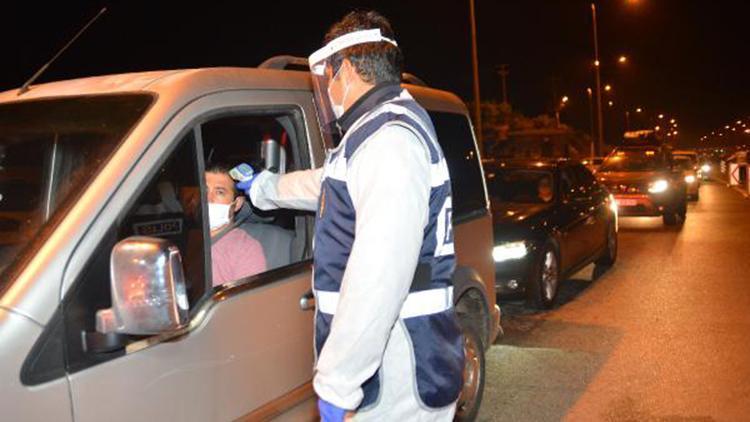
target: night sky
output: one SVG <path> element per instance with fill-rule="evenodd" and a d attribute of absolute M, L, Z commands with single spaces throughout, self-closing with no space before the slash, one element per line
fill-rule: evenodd
<path fill-rule="evenodd" d="M 105 4 L 110 9 L 39 81 L 134 71 L 216 66 L 254 66 L 273 54 L 307 55 L 319 47 L 324 30 L 348 10 L 374 8 L 390 18 L 406 58 L 406 70 L 416 74 L 433 86 L 453 91 L 466 100 L 471 100 L 471 66 L 468 1 L 401 1 L 280 1 L 270 2 L 246 1 L 205 3 L 154 1 L 68 1 L 49 4 L 30 2 L 0 6 L 0 50 L 5 57 L 0 73 L 0 90 L 18 87 Z M 613 94 L 604 100 L 606 123 L 623 126 L 625 108 L 643 107 L 649 119 L 660 112 L 678 118 L 681 140 L 689 144 L 709 131 L 749 115 L 750 82 L 748 53 L 750 3 L 737 1 L 685 0 L 612 0 L 599 2 L 599 29 L 603 82 L 613 84 Z M 510 101 L 516 110 L 531 116 L 547 112 L 562 94 L 570 97 L 569 106 L 562 112 L 562 120 L 585 132 L 589 127 L 586 87 L 593 86 L 590 2 L 574 0 L 476 0 L 482 99 L 499 100 L 500 94 L 496 65 L 510 64 Z M 621 53 L 630 58 L 626 66 L 616 64 Z M 609 98 L 615 102 L 613 109 L 605 106 Z"/>

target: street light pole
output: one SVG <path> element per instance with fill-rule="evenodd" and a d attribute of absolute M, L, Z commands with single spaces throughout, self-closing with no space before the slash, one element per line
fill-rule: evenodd
<path fill-rule="evenodd" d="M 598 140 L 597 138 L 598 153 L 603 154 L 604 143 L 603 136 L 604 131 L 603 126 L 602 96 L 601 89 L 600 62 L 599 58 L 598 37 L 597 23 L 596 6 L 592 1 L 591 6 L 593 26 L 593 35 L 595 60 L 594 64 L 595 66 L 596 100 L 598 123 Z"/>
<path fill-rule="evenodd" d="M 509 64 L 501 64 L 498 68 L 498 73 L 501 79 L 502 99 L 502 104 L 508 104 L 507 89 L 506 79 L 509 74 Z"/>
<path fill-rule="evenodd" d="M 473 79 L 474 109 L 474 113 L 475 131 L 481 154 L 484 153 L 484 148 L 482 132 L 481 106 L 479 80 L 476 29 L 475 4 L 475 0 L 470 0 L 470 9 L 472 53 Z"/>
<path fill-rule="evenodd" d="M 590 129 L 590 135 L 591 139 L 590 148 L 590 154 L 592 161 L 595 156 L 595 136 L 594 117 L 593 96 L 593 92 L 591 88 L 587 88 L 587 94 L 589 105 Z"/>
<path fill-rule="evenodd" d="M 626 131 L 629 131 L 630 129 L 630 111 L 626 109 L 625 113 L 626 127 Z"/>

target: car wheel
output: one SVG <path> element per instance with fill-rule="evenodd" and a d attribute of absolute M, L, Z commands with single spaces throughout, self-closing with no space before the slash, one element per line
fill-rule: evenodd
<path fill-rule="evenodd" d="M 595 261 L 595 265 L 601 269 L 605 269 L 611 267 L 615 262 L 617 258 L 618 246 L 618 237 L 614 222 L 610 222 L 607 229 L 606 248 L 602 255 Z"/>
<path fill-rule="evenodd" d="M 678 214 L 681 223 L 684 223 L 686 219 L 687 213 L 687 204 L 688 203 L 684 202 L 683 203 L 678 210 L 677 214 Z"/>
<path fill-rule="evenodd" d="M 528 304 L 537 309 L 547 309 L 551 308 L 557 296 L 559 285 L 559 262 L 557 254 L 554 248 L 548 244 L 542 251 L 537 263 L 528 291 L 529 295 L 528 300 Z"/>
<path fill-rule="evenodd" d="M 457 404 L 454 420 L 464 422 L 473 421 L 476 419 L 482 400 L 485 381 L 485 357 L 483 344 L 479 335 L 469 327 L 463 328 L 464 340 L 464 349 L 465 361 L 463 375 L 463 386 Z"/>
<path fill-rule="evenodd" d="M 699 191 L 697 191 L 693 197 L 693 200 L 697 202 L 698 200 L 699 202 L 700 195 Z"/>
<path fill-rule="evenodd" d="M 663 221 L 664 225 L 669 226 L 673 226 L 677 224 L 677 214 L 671 211 L 665 211 L 665 214 L 663 214 Z"/>

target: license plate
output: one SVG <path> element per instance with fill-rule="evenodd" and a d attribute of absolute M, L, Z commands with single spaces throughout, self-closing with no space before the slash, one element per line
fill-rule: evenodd
<path fill-rule="evenodd" d="M 617 199 L 616 201 L 619 207 L 620 206 L 636 206 L 637 204 L 637 200 L 635 199 Z"/>

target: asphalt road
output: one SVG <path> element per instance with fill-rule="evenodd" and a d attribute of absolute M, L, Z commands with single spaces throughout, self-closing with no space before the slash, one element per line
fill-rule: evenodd
<path fill-rule="evenodd" d="M 592 280 L 592 265 L 562 284 L 560 305 L 549 312 L 534 313 L 517 303 L 502 303 L 504 335 L 489 349 L 485 395 L 479 417 L 480 421 L 554 421 L 558 420 L 669 421 L 750 421 L 750 201 L 720 184 L 703 184 L 699 202 L 690 206 L 686 223 L 681 229 L 664 227 L 660 218 L 622 218 L 619 256 L 616 265 L 598 279 Z"/>

